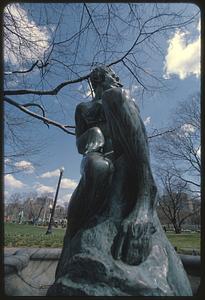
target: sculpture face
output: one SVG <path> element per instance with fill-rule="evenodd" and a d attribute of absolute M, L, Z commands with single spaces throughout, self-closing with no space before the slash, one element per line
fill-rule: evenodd
<path fill-rule="evenodd" d="M 99 87 L 105 90 L 111 87 L 117 86 L 118 87 L 122 87 L 122 84 L 120 84 L 119 79 L 111 69 L 105 66 L 106 67 L 98 67 L 93 70 L 90 75 L 90 80 L 93 88 L 95 92 Z"/>

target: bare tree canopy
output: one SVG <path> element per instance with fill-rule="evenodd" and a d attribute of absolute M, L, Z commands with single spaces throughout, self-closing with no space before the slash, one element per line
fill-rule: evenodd
<path fill-rule="evenodd" d="M 25 223 L 36 225 L 48 225 L 50 214 L 50 207 L 53 203 L 53 195 L 49 193 L 44 193 L 39 195 L 34 192 L 28 193 L 15 193 L 11 195 L 8 201 L 5 205 L 5 209 L 4 214 L 7 222 L 19 222 L 19 213 L 23 211 L 23 216 L 22 220 L 24 224 Z M 55 219 L 59 221 L 64 218 L 66 218 L 66 207 L 58 204 L 55 211 Z"/>
<path fill-rule="evenodd" d="M 201 154 L 200 115 L 200 95 L 197 94 L 180 103 L 176 111 L 174 111 L 173 118 L 173 122 L 172 126 L 176 128 L 173 132 L 169 132 L 160 137 L 156 140 L 153 153 L 154 153 L 158 163 L 161 167 L 161 169 L 168 170 L 172 174 L 185 183 L 189 184 L 191 190 L 200 193 L 201 160 Z"/>
<path fill-rule="evenodd" d="M 112 66 L 123 82 L 129 83 L 136 86 L 135 95 L 140 101 L 157 91 L 164 91 L 168 90 L 167 79 L 151 63 L 160 58 L 163 62 L 166 54 L 161 45 L 167 41 L 176 30 L 184 30 L 199 20 L 200 12 L 196 7 L 193 11 L 188 5 L 181 6 L 171 3 L 52 3 L 14 3 L 6 6 L 4 10 L 4 69 L 5 153 L 6 175 L 23 170 L 17 167 L 20 160 L 31 160 L 46 149 L 46 139 L 37 133 L 40 127 L 60 129 L 61 133 L 66 133 L 71 136 L 75 136 L 74 115 L 75 107 L 80 102 L 94 96 L 89 79 L 90 72 L 96 65 L 101 64 Z M 178 125 L 173 124 L 164 129 L 154 130 L 148 134 L 151 141 L 157 138 L 161 140 L 162 136 L 174 136 Z M 186 173 L 180 169 L 179 177 Z M 175 139 L 177 148 L 179 141 Z M 187 150 L 190 145 L 187 140 Z M 194 161 L 194 167 L 199 167 Z"/>
<path fill-rule="evenodd" d="M 181 233 L 182 226 L 186 220 L 192 216 L 196 215 L 200 210 L 200 202 L 196 200 L 194 196 L 190 194 L 189 188 L 187 183 L 172 174 L 168 171 L 161 171 L 160 179 L 162 184 L 163 190 L 163 194 L 160 198 L 159 203 L 159 207 L 162 211 L 169 221 L 173 226 L 176 233 Z"/>
<path fill-rule="evenodd" d="M 140 86 L 141 96 L 146 92 L 165 87 L 164 79 L 159 77 L 153 72 L 148 71 L 149 61 L 154 53 L 158 55 L 163 55 L 160 50 L 159 38 L 166 37 L 167 32 L 177 28 L 183 28 L 195 21 L 200 12 L 191 14 L 186 8 L 182 11 L 177 5 L 163 4 L 136 4 L 132 3 L 122 4 L 111 4 L 107 3 L 101 4 L 90 3 L 60 4 L 17 4 L 8 4 L 4 11 L 5 83 L 4 95 L 16 97 L 12 99 L 5 97 L 5 101 L 35 118 L 42 119 L 46 124 L 50 123 L 45 119 L 45 115 L 40 115 L 25 107 L 24 98 L 18 100 L 16 96 L 20 95 L 31 95 L 32 103 L 40 105 L 42 100 L 40 96 L 53 96 L 57 95 L 68 86 L 88 80 L 90 71 L 95 64 L 103 64 L 116 67 L 120 74 L 127 75 Z M 50 124 L 57 126 L 66 132 L 72 134 L 69 130 L 65 130 L 64 125 L 58 126 L 58 122 L 53 120 Z M 74 27 L 70 27 L 68 21 L 71 16 L 75 19 Z M 56 86 L 50 86 L 51 78 L 56 82 Z M 27 16 L 24 9 L 30 9 Z M 81 51 L 89 47 L 89 51 Z M 67 88 L 66 92 L 70 92 L 71 88 Z M 143 53 L 143 58 L 138 54 Z M 40 29 L 36 25 L 40 25 Z"/>

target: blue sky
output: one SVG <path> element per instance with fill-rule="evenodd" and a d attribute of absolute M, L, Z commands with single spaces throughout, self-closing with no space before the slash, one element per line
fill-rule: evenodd
<path fill-rule="evenodd" d="M 148 133 L 155 129 L 165 128 L 170 123 L 173 110 L 177 108 L 177 103 L 200 91 L 200 14 L 195 22 L 185 29 L 174 28 L 163 36 L 156 37 L 156 41 L 164 54 L 163 58 L 156 50 L 146 47 L 138 54 L 140 61 L 145 63 L 147 70 L 151 70 L 166 81 L 166 88 L 162 90 L 157 89 L 144 95 L 143 100 L 140 95 L 141 88 L 138 83 L 131 80 L 131 76 L 121 70 L 118 66 L 114 67 L 115 71 L 119 74 L 124 87 L 130 95 L 136 101 L 140 108 L 142 118 L 145 122 Z M 5 196 L 7 200 L 12 193 L 36 191 L 40 194 L 46 192 L 54 193 L 59 175 L 59 168 L 63 166 L 65 168 L 59 196 L 59 203 L 68 202 L 73 191 L 80 179 L 80 169 L 81 155 L 77 152 L 74 136 L 67 135 L 59 129 L 50 126 L 49 130 L 41 121 L 33 120 L 32 127 L 27 135 L 40 141 L 43 150 L 35 157 L 36 166 L 32 160 L 27 159 L 18 161 L 16 167 L 20 169 L 26 168 L 21 172 L 5 176 Z M 17 7 L 24 16 L 24 22 L 33 26 L 30 34 L 41 36 L 44 41 L 36 51 L 36 57 L 40 57 L 47 46 L 47 42 L 54 31 L 59 13 L 63 11 L 65 15 L 62 19 L 62 25 L 56 39 L 60 40 L 74 33 L 79 26 L 78 8 L 80 13 L 80 7 L 60 4 L 52 4 L 56 11 L 47 9 L 50 20 L 49 28 L 41 25 L 41 17 L 43 20 L 43 4 L 25 4 Z M 26 102 L 33 100 L 42 101 L 47 109 L 48 117 L 74 126 L 74 113 L 77 103 L 91 99 L 85 95 L 88 91 L 87 83 L 83 82 L 63 88 L 57 97 L 51 96 L 36 97 L 30 96 L 16 96 L 15 101 Z M 92 48 L 95 42 L 94 36 L 89 35 L 89 43 L 82 39 L 82 44 L 78 51 L 77 62 L 92 59 Z M 49 75 L 49 85 L 44 84 L 45 88 L 52 87 L 66 79 L 66 72 L 62 72 L 57 72 Z M 7 50 L 5 56 L 5 68 L 18 69 L 20 63 Z M 34 73 L 26 77 L 26 86 L 40 88 L 38 73 Z M 186 9 L 186 14 L 197 12 L 198 8 L 191 4 L 172 4 L 179 9 Z M 129 49 L 134 37 L 131 30 L 124 43 L 119 42 L 119 50 Z M 18 77 L 18 81 L 8 82 L 6 88 L 21 88 L 21 81 Z M 82 74 L 86 74 L 90 67 L 86 66 L 82 70 Z M 144 14 L 150 15 L 151 11 L 143 9 Z M 13 114 L 23 114 L 14 108 Z M 123 25 L 119 24 L 120 29 L 123 33 Z M 29 52 L 26 62 L 29 66 Z M 35 9 L 35 13 L 30 14 L 31 9 Z M 16 7 L 12 7 L 14 16 Z"/>

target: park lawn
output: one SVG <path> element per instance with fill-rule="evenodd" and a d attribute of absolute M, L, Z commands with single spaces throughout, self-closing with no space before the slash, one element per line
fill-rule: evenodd
<path fill-rule="evenodd" d="M 6 223 L 4 229 L 4 241 L 5 247 L 41 247 L 48 247 L 55 248 L 62 247 L 63 240 L 65 232 L 65 229 L 59 228 L 53 228 L 52 230 L 52 234 L 46 235 L 47 227 L 43 227 L 30 225 L 16 224 L 12 224 Z"/>
<path fill-rule="evenodd" d="M 64 233 L 65 235 L 65 229 L 59 228 L 53 228 L 53 233 L 50 235 L 45 235 L 47 228 L 48 227 L 32 226 L 33 225 L 13 224 L 5 223 L 5 233 L 4 237 L 5 243 L 5 247 L 36 247 L 40 248 L 42 247 L 61 248 L 63 243 Z M 179 252 L 183 253 L 185 249 L 190 251 L 194 250 L 200 250 L 200 233 L 192 232 L 194 233 L 186 233 L 176 234 L 172 232 L 167 232 L 167 236 L 173 246 L 176 246 Z"/>
<path fill-rule="evenodd" d="M 196 250 L 200 252 L 200 233 L 196 232 L 186 233 L 183 232 L 179 234 L 175 234 L 174 232 L 167 232 L 167 234 L 166 234 L 169 240 L 172 244 L 173 246 L 177 247 L 178 252 L 182 253 L 185 252 L 192 252 L 192 250 Z"/>

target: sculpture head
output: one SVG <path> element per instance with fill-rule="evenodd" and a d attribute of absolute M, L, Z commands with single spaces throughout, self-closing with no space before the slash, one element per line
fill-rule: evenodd
<path fill-rule="evenodd" d="M 112 87 L 122 87 L 123 85 L 119 82 L 119 78 L 114 72 L 111 68 L 104 66 L 98 66 L 100 67 L 96 67 L 91 73 L 90 76 L 90 80 L 93 88 L 95 92 L 96 93 L 98 89 L 103 90 L 103 91 Z"/>

